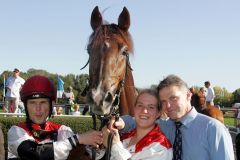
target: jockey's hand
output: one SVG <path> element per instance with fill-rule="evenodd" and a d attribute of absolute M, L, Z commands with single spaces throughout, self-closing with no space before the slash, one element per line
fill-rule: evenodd
<path fill-rule="evenodd" d="M 124 122 L 121 118 L 120 116 L 119 118 L 116 122 L 115 117 L 112 117 L 109 122 L 108 127 L 108 129 L 112 131 L 113 130 L 117 129 L 120 130 L 124 128 L 125 127 L 125 123 Z"/>
<path fill-rule="evenodd" d="M 80 144 L 91 145 L 95 146 L 97 149 L 103 142 L 103 136 L 102 132 L 93 130 L 80 134 L 79 135 L 79 142 Z"/>

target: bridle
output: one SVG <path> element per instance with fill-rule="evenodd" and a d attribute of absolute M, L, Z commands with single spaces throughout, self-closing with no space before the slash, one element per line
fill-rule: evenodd
<path fill-rule="evenodd" d="M 125 85 L 125 82 L 127 78 L 128 74 L 128 69 L 130 69 L 132 71 L 129 60 L 129 52 L 125 47 L 121 54 L 125 56 L 125 72 L 123 78 L 119 83 L 117 89 L 113 98 L 113 101 L 111 105 L 110 113 L 106 115 L 102 116 L 100 115 L 96 115 L 93 113 L 92 112 L 93 125 L 93 129 L 97 130 L 97 125 L 96 120 L 97 118 L 100 120 L 101 124 L 99 130 L 101 130 L 104 126 L 108 124 L 109 120 L 113 117 L 115 117 L 116 122 L 117 121 L 119 116 L 119 112 L 120 96 L 123 89 Z M 94 45 L 94 37 L 96 37 L 99 35 L 97 34 L 102 34 L 103 37 L 102 37 L 101 41 L 105 41 L 102 39 L 109 39 L 108 32 L 108 31 L 111 33 L 118 33 L 123 36 L 123 35 L 119 30 L 118 26 L 114 24 L 110 24 L 112 25 L 108 25 L 102 28 L 97 29 L 92 35 L 90 41 L 87 48 L 89 55 L 90 55 L 91 50 Z M 108 139 L 108 144 L 106 150 L 106 155 L 105 153 L 106 159 L 105 157 L 106 160 L 110 159 L 111 154 L 111 150 L 112 142 L 114 135 L 111 133 L 110 132 Z M 95 160 L 96 158 L 96 150 L 93 149 L 92 152 L 92 159 Z M 90 60 L 89 58 L 87 62 L 81 69 L 81 70 L 85 68 L 90 62 Z M 86 90 L 90 90 L 90 87 L 92 86 L 85 86 L 87 87 L 83 90 L 86 92 Z M 92 84 L 90 81 L 88 84 Z M 104 31 L 102 32 L 98 33 L 100 32 L 98 31 Z M 126 39 L 123 40 L 126 41 Z"/>

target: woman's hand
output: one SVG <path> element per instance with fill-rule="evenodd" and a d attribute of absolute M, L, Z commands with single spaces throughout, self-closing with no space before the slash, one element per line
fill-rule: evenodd
<path fill-rule="evenodd" d="M 113 138 L 112 145 L 116 143 L 120 142 L 120 137 L 118 131 L 119 130 L 112 128 L 114 129 L 110 130 L 105 126 L 102 130 L 103 136 L 103 144 L 106 148 L 108 144 L 108 137 L 110 133 L 114 134 Z"/>

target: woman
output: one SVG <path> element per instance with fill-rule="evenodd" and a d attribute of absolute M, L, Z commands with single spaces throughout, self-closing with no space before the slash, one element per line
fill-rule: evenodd
<path fill-rule="evenodd" d="M 111 160 L 126 160 L 130 158 L 133 160 L 141 159 L 148 160 L 157 160 L 161 159 L 168 160 L 172 160 L 172 146 L 170 142 L 166 137 L 160 130 L 159 126 L 155 122 L 159 117 L 161 113 L 161 108 L 158 104 L 158 96 L 156 91 L 151 89 L 146 89 L 141 91 L 137 97 L 134 109 L 134 113 L 136 121 L 136 125 L 137 125 L 136 129 L 128 133 L 122 135 L 122 143 L 120 139 L 117 129 L 112 129 L 111 131 L 105 127 L 103 130 L 104 145 L 107 146 L 107 142 L 108 136 L 110 132 L 114 132 L 115 135 L 113 140 L 113 144 L 111 152 Z"/>

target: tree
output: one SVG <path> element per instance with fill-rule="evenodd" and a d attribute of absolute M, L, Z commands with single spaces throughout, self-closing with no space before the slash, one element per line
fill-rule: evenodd
<path fill-rule="evenodd" d="M 222 107 L 230 107 L 233 101 L 233 97 L 232 93 L 228 92 L 226 88 L 222 88 L 218 86 L 217 86 L 213 88 L 215 93 L 215 97 L 216 96 L 214 100 L 214 101 L 216 105 L 220 105 Z"/>
<path fill-rule="evenodd" d="M 240 100 L 240 88 L 236 90 L 233 92 L 233 97 L 234 103 L 238 102 L 239 104 Z"/>

